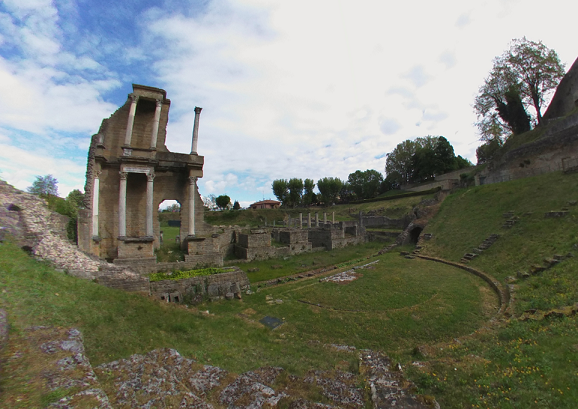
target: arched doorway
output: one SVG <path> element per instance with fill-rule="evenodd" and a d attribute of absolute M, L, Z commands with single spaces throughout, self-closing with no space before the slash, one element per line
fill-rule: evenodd
<path fill-rule="evenodd" d="M 158 245 L 156 252 L 158 262 L 165 262 L 184 261 L 184 252 L 181 247 L 181 236 L 180 232 L 181 228 L 181 204 L 175 200 L 164 200 L 159 205 L 158 211 L 159 231 L 159 236 L 157 241 Z"/>
<path fill-rule="evenodd" d="M 417 244 L 419 239 L 419 237 L 424 228 L 420 227 L 417 227 L 416 225 L 410 232 L 410 240 L 412 244 Z"/>

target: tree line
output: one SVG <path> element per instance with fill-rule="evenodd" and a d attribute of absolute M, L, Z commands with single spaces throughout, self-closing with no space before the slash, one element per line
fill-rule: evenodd
<path fill-rule="evenodd" d="M 313 179 L 277 179 L 272 182 L 272 190 L 277 199 L 286 207 L 308 206 L 314 204 L 331 205 L 340 202 L 345 203 L 358 200 L 371 199 L 392 189 L 398 189 L 409 183 L 419 183 L 433 180 L 435 176 L 455 170 L 473 166 L 470 161 L 454 153 L 454 149 L 447 139 L 442 136 L 426 136 L 402 142 L 391 152 L 386 155 L 385 178 L 378 170 L 369 169 L 364 171 L 358 170 L 349 174 L 347 181 L 334 177 L 326 177 L 318 180 L 316 185 Z M 319 194 L 314 193 L 314 189 L 317 184 Z"/>

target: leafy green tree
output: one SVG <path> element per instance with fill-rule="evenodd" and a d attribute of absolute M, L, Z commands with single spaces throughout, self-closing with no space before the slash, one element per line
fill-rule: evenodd
<path fill-rule="evenodd" d="M 347 203 L 351 201 L 357 200 L 358 198 L 354 191 L 353 190 L 350 183 L 346 182 L 345 182 L 342 187 L 339 193 L 339 198 L 341 203 Z"/>
<path fill-rule="evenodd" d="M 555 51 L 548 48 L 541 42 L 534 42 L 524 38 L 513 40 L 509 51 L 508 62 L 512 70 L 521 83 L 521 96 L 526 103 L 533 106 L 536 112 L 537 120 L 540 125 L 542 121 L 541 109 L 544 104 L 546 95 L 555 89 L 565 73 L 564 67 Z"/>
<path fill-rule="evenodd" d="M 230 204 L 230 197 L 226 195 L 221 195 L 217 197 L 216 196 L 215 202 L 218 208 L 222 210 L 227 209 Z"/>
<path fill-rule="evenodd" d="M 311 179 L 305 179 L 303 182 L 304 187 L 304 191 L 302 200 L 304 205 L 307 206 L 313 203 L 315 199 L 315 195 L 314 191 L 315 185 L 314 181 Z"/>
<path fill-rule="evenodd" d="M 239 202 L 236 199 L 233 205 L 233 210 L 240 210 L 241 207 Z"/>
<path fill-rule="evenodd" d="M 445 137 L 440 136 L 434 139 L 435 143 L 433 149 L 429 146 L 418 148 L 413 158 L 413 176 L 412 181 L 417 182 L 422 182 L 433 179 L 438 175 L 442 174 L 466 167 L 471 166 L 469 161 L 459 156 L 459 160 L 455 155 L 453 147 Z"/>
<path fill-rule="evenodd" d="M 289 192 L 287 180 L 281 179 L 277 179 L 279 180 L 274 180 L 272 183 L 272 189 L 274 194 L 277 198 L 282 204 L 282 205 L 286 205 L 287 204 Z"/>
<path fill-rule="evenodd" d="M 497 138 L 487 141 L 476 149 L 477 163 L 481 164 L 489 162 L 494 158 L 496 154 L 503 145 L 501 139 Z"/>
<path fill-rule="evenodd" d="M 534 42 L 525 38 L 513 40 L 508 51 L 495 58 L 492 70 L 479 91 L 474 104 L 474 110 L 478 118 L 477 126 L 482 140 L 489 141 L 506 136 L 510 132 L 516 134 L 523 133 L 531 128 L 530 117 L 527 112 L 527 107 L 532 107 L 535 112 L 535 119 L 539 125 L 542 121 L 542 115 L 541 111 L 546 99 L 557 86 L 564 74 L 564 67 L 554 50 L 550 50 L 540 42 Z"/>
<path fill-rule="evenodd" d="M 438 138 L 431 136 L 421 137 L 412 140 L 407 140 L 398 144 L 394 150 L 386 155 L 386 161 L 385 172 L 390 181 L 398 185 L 403 185 L 412 181 L 414 177 L 415 166 L 414 168 L 413 158 L 418 149 L 423 148 L 434 149 L 437 139 Z M 395 180 L 391 179 L 395 176 Z"/>
<path fill-rule="evenodd" d="M 302 198 L 303 192 L 303 187 L 304 187 L 302 179 L 293 178 L 289 180 L 287 185 L 289 193 L 288 194 L 289 197 L 288 204 L 294 207 L 300 203 Z"/>
<path fill-rule="evenodd" d="M 325 204 L 327 206 L 336 203 L 338 197 L 341 190 L 343 186 L 343 182 L 338 178 L 326 177 L 317 181 L 317 186 L 321 195 L 321 199 Z"/>
<path fill-rule="evenodd" d="M 84 202 L 85 196 L 79 189 L 75 189 L 70 192 L 69 193 L 66 198 L 66 201 L 72 204 L 76 209 L 80 209 L 84 208 Z"/>
<path fill-rule="evenodd" d="M 363 171 L 357 170 L 356 172 L 349 174 L 347 183 L 355 194 L 360 199 L 369 199 L 374 197 L 378 194 L 383 181 L 383 177 L 381 173 L 375 170 L 369 170 Z"/>
<path fill-rule="evenodd" d="M 57 186 L 58 182 L 56 178 L 51 175 L 44 176 L 36 176 L 36 179 L 31 186 L 26 189 L 30 193 L 41 196 L 46 196 L 50 195 L 54 196 L 58 196 L 58 190 Z"/>

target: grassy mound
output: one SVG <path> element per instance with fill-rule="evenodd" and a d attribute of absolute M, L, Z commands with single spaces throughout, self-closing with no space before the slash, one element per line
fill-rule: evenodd
<path fill-rule="evenodd" d="M 515 316 L 490 331 L 484 331 L 459 343 L 449 343 L 433 349 L 422 370 L 413 369 L 413 377 L 417 380 L 422 392 L 434 395 L 443 407 L 574 408 L 578 399 L 578 373 L 576 369 L 578 338 L 578 320 L 575 314 L 566 315 L 578 301 L 578 259 L 574 255 L 578 256 L 578 206 L 572 204 L 578 197 L 578 175 L 552 173 L 531 178 L 473 188 L 455 193 L 446 199 L 436 217 L 424 231 L 433 234 L 432 240 L 424 242 L 423 253 L 457 261 L 466 253 L 477 247 L 490 235 L 495 233 L 501 235 L 495 243 L 470 262 L 472 266 L 487 272 L 504 283 L 512 283 L 515 301 L 514 308 Z M 567 209 L 567 216 L 550 218 L 545 213 Z M 514 220 L 513 227 L 502 227 L 507 220 Z"/>

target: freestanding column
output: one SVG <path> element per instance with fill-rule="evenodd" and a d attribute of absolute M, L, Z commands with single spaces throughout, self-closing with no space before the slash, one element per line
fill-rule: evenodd
<path fill-rule="evenodd" d="M 292 228 L 292 219 L 290 215 L 288 215 L 288 228 Z"/>
<path fill-rule="evenodd" d="M 327 224 L 327 214 L 328 213 L 324 212 L 323 217 L 323 223 L 324 225 Z"/>
<path fill-rule="evenodd" d="M 308 228 L 311 228 L 311 215 L 312 214 L 308 213 Z"/>
<path fill-rule="evenodd" d="M 199 125 L 199 121 L 200 115 L 202 108 L 198 107 L 195 107 L 194 112 L 195 110 L 195 115 L 193 131 L 192 145 L 191 154 L 197 154 L 198 131 Z"/>
<path fill-rule="evenodd" d="M 316 227 L 319 227 L 319 216 L 317 211 L 315 214 L 315 223 Z"/>
<path fill-rule="evenodd" d="M 302 228 L 303 224 L 303 214 L 301 213 L 299 213 L 299 228 L 302 229 L 303 227 Z"/>
<path fill-rule="evenodd" d="M 332 224 L 335 224 L 335 212 L 333 212 L 332 215 Z"/>
<path fill-rule="evenodd" d="M 93 238 L 99 236 L 99 208 L 98 210 L 99 202 L 99 177 L 101 173 L 100 171 L 96 171 L 93 186 L 93 190 L 92 213 L 92 234 Z"/>
<path fill-rule="evenodd" d="M 146 194 L 147 192 L 146 213 L 146 237 L 153 237 L 154 234 L 153 229 L 153 190 L 154 186 L 153 185 L 155 175 L 151 170 L 147 175 L 147 187 Z"/>
<path fill-rule="evenodd" d="M 127 177 L 127 172 L 120 171 L 120 176 L 119 199 L 119 208 L 118 212 L 119 220 L 119 237 L 122 238 L 126 237 L 126 199 Z"/>
<path fill-rule="evenodd" d="M 196 185 L 197 177 L 189 177 L 189 227 L 188 236 L 195 236 L 195 209 L 196 189 Z"/>
<path fill-rule="evenodd" d="M 137 102 L 138 100 L 138 96 L 134 94 L 130 94 L 131 102 L 125 137 L 125 143 L 123 143 L 127 146 L 131 146 L 131 141 L 133 128 L 136 109 Z"/>
<path fill-rule="evenodd" d="M 153 126 L 151 136 L 151 144 L 150 148 L 152 149 L 156 149 L 157 142 L 160 117 L 162 106 L 162 101 L 160 100 L 156 100 L 156 105 L 155 114 L 153 122 Z"/>

